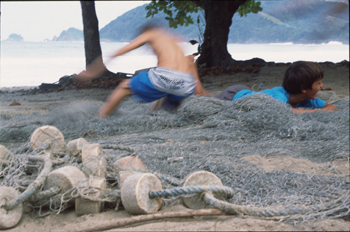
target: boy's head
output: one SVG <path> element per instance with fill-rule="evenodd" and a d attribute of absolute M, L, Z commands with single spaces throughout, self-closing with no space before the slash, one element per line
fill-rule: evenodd
<path fill-rule="evenodd" d="M 148 20 L 143 24 L 139 27 L 137 28 L 136 32 L 137 36 L 149 30 L 159 28 L 164 28 L 164 26 L 161 22 L 157 21 L 154 19 L 150 19 Z"/>
<path fill-rule="evenodd" d="M 285 90 L 290 94 L 295 94 L 302 93 L 302 90 L 307 90 L 311 89 L 314 82 L 322 79 L 324 75 L 324 72 L 322 68 L 318 63 L 313 62 L 299 61 L 292 63 L 292 64 L 286 71 L 284 77 L 282 85 Z"/>

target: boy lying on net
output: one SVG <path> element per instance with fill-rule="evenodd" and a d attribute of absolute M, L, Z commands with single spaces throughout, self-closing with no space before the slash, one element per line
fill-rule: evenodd
<path fill-rule="evenodd" d="M 330 104 L 323 100 L 317 98 L 317 92 L 320 91 L 323 86 L 322 79 L 324 75 L 324 72 L 322 68 L 317 62 L 296 61 L 286 70 L 283 81 L 282 87 L 276 87 L 257 92 L 250 90 L 247 86 L 241 85 L 234 85 L 229 87 L 216 97 L 223 100 L 235 101 L 238 99 L 257 93 L 264 93 L 283 103 L 290 104 L 294 113 L 313 112 L 318 110 L 327 111 L 333 111 L 337 109 L 334 105 Z M 313 108 L 311 109 L 297 109 L 297 107 Z"/>

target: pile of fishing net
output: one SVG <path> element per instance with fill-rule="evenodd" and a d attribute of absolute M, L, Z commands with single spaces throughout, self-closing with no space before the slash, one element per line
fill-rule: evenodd
<path fill-rule="evenodd" d="M 6 168 L 0 170 L 1 186 L 9 186 L 24 192 L 23 182 L 34 181 L 39 172 L 30 172 L 26 167 L 27 155 L 33 152 L 29 139 L 34 130 L 40 126 L 51 125 L 59 129 L 62 133 L 66 142 L 82 137 L 90 143 L 99 143 L 103 148 L 102 155 L 106 160 L 109 167 L 117 160 L 130 155 L 138 157 L 146 165 L 148 173 L 161 174 L 180 181 L 193 172 L 202 170 L 210 172 L 219 177 L 223 185 L 234 189 L 234 194 L 228 202 L 237 205 L 262 208 L 290 208 L 298 206 L 306 207 L 320 205 L 320 209 L 283 218 L 286 222 L 299 223 L 312 220 L 343 217 L 350 214 L 349 143 L 349 98 L 338 99 L 332 95 L 331 103 L 338 107 L 338 111 L 294 114 L 290 106 L 276 101 L 270 97 L 262 94 L 257 94 L 232 102 L 209 97 L 193 96 L 185 100 L 176 113 L 162 110 L 150 112 L 151 104 L 141 104 L 128 97 L 111 116 L 103 119 L 96 117 L 96 113 L 101 104 L 87 101 L 75 102 L 45 115 L 34 113 L 29 115 L 19 114 L 14 115 L 0 114 L 0 143 L 6 146 L 13 155 Z M 52 169 L 62 168 L 69 165 L 82 169 L 81 158 L 60 153 L 55 155 L 61 162 L 56 162 Z M 115 171 L 111 168 L 107 168 L 106 178 L 108 187 L 112 189 L 117 188 L 118 182 Z M 64 195 L 59 205 L 50 205 L 48 212 L 61 212 L 63 203 L 74 197 L 73 193 Z M 40 211 L 43 207 L 37 205 L 33 210 L 33 215 L 45 215 Z M 173 188 L 172 184 L 162 179 L 163 188 Z M 331 208 L 325 209 L 321 206 L 333 202 Z M 165 204 L 172 204 L 176 199 L 165 200 Z M 124 149 L 112 149 L 113 145 Z M 114 203 L 109 207 L 117 207 Z"/>

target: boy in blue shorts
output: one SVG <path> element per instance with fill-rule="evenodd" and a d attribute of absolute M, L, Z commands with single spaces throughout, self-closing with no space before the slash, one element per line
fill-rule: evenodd
<path fill-rule="evenodd" d="M 124 98 L 131 95 L 137 100 L 144 102 L 152 102 L 158 100 L 152 109 L 158 109 L 163 108 L 167 110 L 176 109 L 180 104 L 182 100 L 194 94 L 211 95 L 203 89 L 199 80 L 197 69 L 193 61 L 193 57 L 189 56 L 185 56 L 181 48 L 177 45 L 178 41 L 159 26 L 152 24 L 145 24 L 142 29 L 142 33 L 135 39 L 127 45 L 123 47 L 110 57 L 110 60 L 118 56 L 120 56 L 145 44 L 149 44 L 157 57 L 158 62 L 157 67 L 144 72 L 141 72 L 129 79 L 122 81 L 109 97 L 104 105 L 100 109 L 98 113 L 98 117 L 104 117 L 110 115 L 113 110 L 117 107 Z M 96 77 L 104 71 L 106 66 L 93 64 L 84 71 L 79 74 L 76 78 L 81 79 L 91 79 Z"/>
<path fill-rule="evenodd" d="M 234 85 L 229 87 L 216 97 L 223 100 L 230 100 L 235 101 L 238 99 L 257 93 L 264 93 L 283 103 L 290 104 L 294 113 L 313 112 L 318 110 L 327 111 L 333 111 L 337 109 L 334 105 L 330 104 L 323 100 L 317 98 L 317 92 L 320 91 L 323 86 L 322 79 L 324 75 L 323 69 L 317 62 L 296 61 L 286 70 L 283 81 L 282 87 L 276 87 L 257 92 L 250 90 L 247 86 L 241 85 Z M 311 108 L 313 109 L 296 109 L 299 107 Z"/>

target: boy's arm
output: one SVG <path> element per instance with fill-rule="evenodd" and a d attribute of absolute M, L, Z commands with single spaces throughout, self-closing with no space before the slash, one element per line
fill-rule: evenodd
<path fill-rule="evenodd" d="M 86 70 L 84 70 L 77 75 L 74 75 L 74 80 L 78 82 L 83 82 L 94 79 L 98 77 L 104 73 L 107 69 L 104 63 L 103 64 L 102 56 L 99 56 L 89 65 L 86 67 Z"/>
<path fill-rule="evenodd" d="M 143 45 L 147 42 L 151 35 L 149 32 L 145 32 L 125 46 L 119 49 L 118 51 L 111 55 L 109 59 L 104 64 L 102 60 L 102 56 L 100 56 L 94 61 L 83 71 L 77 75 L 75 75 L 74 79 L 79 82 L 90 80 L 98 77 L 104 72 L 107 70 L 105 64 L 109 63 L 113 59 L 118 56 L 122 55 Z"/>
<path fill-rule="evenodd" d="M 114 59 L 113 58 L 124 54 L 142 46 L 143 45 L 147 43 L 153 34 L 152 30 L 150 30 L 143 33 L 136 38 L 128 44 L 120 49 L 109 58 L 112 59 Z"/>
<path fill-rule="evenodd" d="M 187 57 L 189 61 L 192 72 L 197 82 L 196 86 L 195 95 L 210 96 L 215 96 L 203 88 L 201 82 L 199 78 L 197 66 L 197 62 L 194 62 L 194 57 L 196 57 L 192 55 L 188 55 Z"/>
<path fill-rule="evenodd" d="M 293 113 L 299 114 L 300 113 L 309 112 L 307 113 L 312 113 L 316 111 L 329 111 L 331 112 L 337 110 L 337 107 L 333 105 L 326 102 L 323 108 L 313 109 L 312 110 L 306 109 L 296 109 L 294 108 L 292 109 Z"/>

